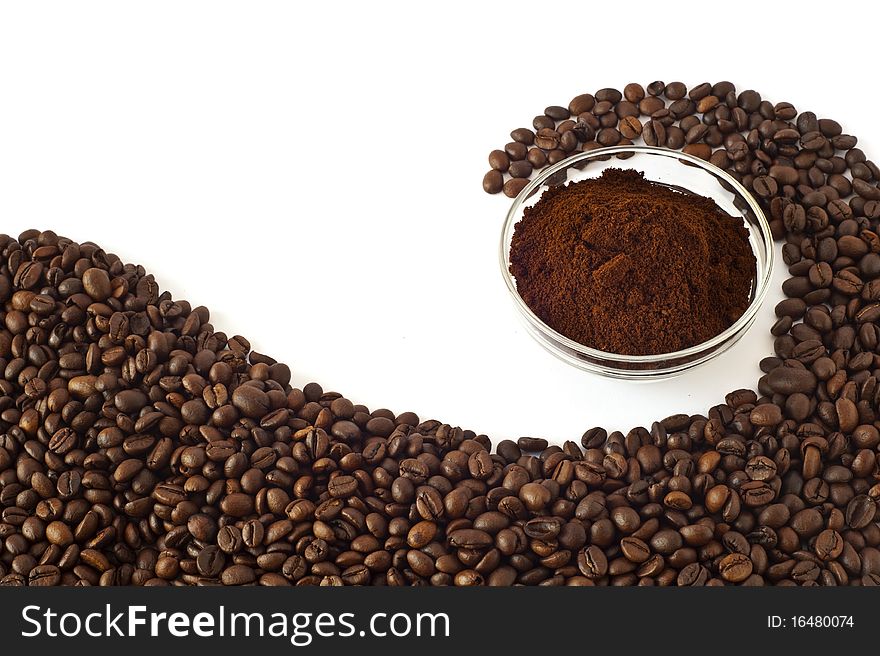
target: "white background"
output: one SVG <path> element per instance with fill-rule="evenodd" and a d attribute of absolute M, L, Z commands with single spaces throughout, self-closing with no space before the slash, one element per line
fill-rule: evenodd
<path fill-rule="evenodd" d="M 633 81 L 682 80 L 689 86 L 726 79 L 841 122 L 871 157 L 879 144 L 876 20 L 868 3 L 768 3 L 662 5 L 630 1 L 625 3 L 474 2 L 425 8 L 422 3 L 272 2 L 58 2 L 0 3 L 0 230 L 15 235 L 27 227 L 49 228 L 78 240 L 91 240 L 155 273 L 162 288 L 212 309 L 216 328 L 250 338 L 255 348 L 290 363 L 297 386 L 313 380 L 370 406 L 412 411 L 502 438 L 529 435 L 575 440 L 593 424 L 625 430 L 677 412 L 704 412 L 732 389 L 755 385 L 758 360 L 772 352 L 769 334 L 782 273 L 750 333 L 720 360 L 672 381 L 652 384 L 614 382 L 572 369 L 543 351 L 520 327 L 499 273 L 497 248 L 508 199 L 480 191 L 488 153 L 550 104 L 566 104 L 573 95 Z"/>

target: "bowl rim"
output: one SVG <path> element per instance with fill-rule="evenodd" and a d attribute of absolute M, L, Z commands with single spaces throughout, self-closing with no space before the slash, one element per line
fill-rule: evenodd
<path fill-rule="evenodd" d="M 508 211 L 502 228 L 500 244 L 500 266 L 505 283 L 518 308 L 537 327 L 565 347 L 580 354 L 612 363 L 627 363 L 655 364 L 701 354 L 707 350 L 723 344 L 751 324 L 767 293 L 772 275 L 775 256 L 774 241 L 765 213 L 753 195 L 737 180 L 724 170 L 700 158 L 678 150 L 641 145 L 605 147 L 582 152 L 568 157 L 545 169 L 525 186 L 514 199 Z M 761 233 L 766 257 L 766 267 L 760 280 L 756 280 L 756 289 L 754 298 L 739 319 L 726 329 L 708 340 L 681 350 L 651 355 L 629 355 L 603 351 L 584 345 L 561 334 L 549 326 L 532 311 L 518 293 L 513 277 L 508 268 L 509 245 L 507 237 L 515 222 L 520 208 L 527 199 L 554 174 L 578 162 L 604 158 L 614 155 L 641 153 L 685 161 L 714 175 L 730 185 L 733 191 L 744 199 L 755 216 Z M 651 373 L 662 374 L 663 370 L 654 369 Z M 603 368 L 617 370 L 606 365 L 597 365 Z M 711 358 L 696 361 L 701 363 Z"/>

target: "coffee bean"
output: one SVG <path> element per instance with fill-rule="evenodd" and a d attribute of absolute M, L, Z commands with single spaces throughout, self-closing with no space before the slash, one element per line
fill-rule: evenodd
<path fill-rule="evenodd" d="M 542 128 L 537 133 L 535 141 L 536 146 L 545 150 L 553 150 L 559 146 L 560 135 L 554 128 Z"/>
<path fill-rule="evenodd" d="M 37 261 L 27 261 L 20 264 L 13 279 L 13 284 L 23 289 L 30 289 L 34 287 L 39 283 L 43 273 L 43 265 Z"/>
<path fill-rule="evenodd" d="M 686 153 L 707 161 L 710 159 L 712 152 L 711 147 L 705 144 L 687 144 L 682 150 Z"/>
<path fill-rule="evenodd" d="M 683 541 L 681 536 L 677 531 L 670 529 L 663 529 L 654 534 L 649 541 L 651 548 L 656 552 L 662 555 L 666 556 L 670 555 L 682 547 Z"/>
<path fill-rule="evenodd" d="M 491 170 L 486 173 L 483 179 L 483 190 L 488 193 L 493 194 L 499 193 L 503 188 L 504 183 L 503 176 L 498 170 Z"/>
<path fill-rule="evenodd" d="M 56 586 L 61 582 L 62 574 L 57 566 L 45 564 L 41 564 L 33 567 L 28 574 L 28 586 Z"/>
<path fill-rule="evenodd" d="M 532 172 L 532 166 L 527 160 L 521 160 L 510 163 L 509 172 L 512 178 L 528 178 Z"/>
<path fill-rule="evenodd" d="M 696 107 L 697 112 L 701 113 L 705 113 L 710 111 L 716 107 L 720 103 L 720 99 L 717 97 L 712 95 L 708 95 L 700 99 Z"/>
<path fill-rule="evenodd" d="M 578 568 L 583 575 L 591 580 L 599 579 L 605 576 L 608 570 L 608 562 L 605 554 L 599 547 L 592 545 L 583 549 L 578 553 L 577 560 Z"/>
<path fill-rule="evenodd" d="M 484 451 L 477 451 L 471 455 L 468 461 L 468 469 L 472 477 L 477 480 L 485 480 L 491 477 L 494 472 L 494 464 L 488 452 Z"/>
<path fill-rule="evenodd" d="M 611 511 L 611 518 L 615 526 L 624 534 L 630 534 L 635 532 L 641 525 L 641 520 L 638 514 L 633 508 L 626 506 L 620 506 Z"/>
<path fill-rule="evenodd" d="M 66 547 L 74 542 L 74 537 L 69 525 L 57 520 L 49 523 L 45 530 L 46 539 L 52 544 L 62 547 Z"/>
<path fill-rule="evenodd" d="M 219 528 L 216 540 L 219 548 L 225 553 L 230 554 L 237 552 L 242 548 L 243 543 L 240 529 L 234 526 L 229 525 Z"/>
<path fill-rule="evenodd" d="M 806 394 L 812 393 L 816 385 L 816 379 L 814 374 L 809 370 L 790 367 L 777 367 L 768 374 L 768 383 L 773 391 L 782 394 L 791 394 L 799 392 Z"/>
<path fill-rule="evenodd" d="M 527 145 L 532 145 L 534 142 L 535 135 L 533 131 L 527 128 L 519 128 L 514 130 L 510 133 L 511 139 L 515 142 Z"/>
<path fill-rule="evenodd" d="M 448 539 L 450 545 L 457 548 L 476 549 L 481 549 L 491 546 L 494 542 L 491 536 L 486 532 L 473 529 L 459 529 L 449 534 Z"/>
<path fill-rule="evenodd" d="M 517 441 L 517 445 L 522 451 L 535 452 L 539 452 L 547 449 L 549 443 L 545 438 L 521 437 Z"/>
<path fill-rule="evenodd" d="M 741 485 L 740 492 L 743 500 L 746 505 L 752 507 L 757 507 L 765 505 L 772 502 L 775 497 L 775 493 L 771 487 L 763 481 L 759 480 L 754 480 Z"/>
<path fill-rule="evenodd" d="M 641 135 L 643 127 L 640 121 L 634 116 L 628 116 L 620 120 L 619 131 L 623 136 L 629 139 L 636 139 Z"/>
<path fill-rule="evenodd" d="M 826 529 L 817 536 L 814 545 L 814 550 L 819 559 L 824 561 L 833 560 L 840 556 L 843 550 L 844 543 L 842 537 L 835 531 L 830 529 Z"/>
<path fill-rule="evenodd" d="M 819 577 L 820 569 L 818 565 L 811 560 L 805 560 L 797 563 L 791 571 L 791 578 L 795 581 L 802 584 L 809 581 L 814 581 Z"/>
<path fill-rule="evenodd" d="M 254 501 L 248 494 L 237 492 L 227 495 L 220 503 L 221 510 L 225 513 L 233 517 L 244 517 L 250 514 L 253 510 Z"/>
<path fill-rule="evenodd" d="M 221 578 L 223 585 L 233 586 L 244 585 L 252 583 L 256 580 L 256 575 L 253 569 L 244 565 L 231 565 L 222 571 Z"/>
<path fill-rule="evenodd" d="M 200 574 L 207 577 L 212 578 L 216 577 L 223 571 L 225 559 L 219 547 L 210 545 L 200 551 L 196 560 L 197 567 Z"/>
<path fill-rule="evenodd" d="M 569 118 L 570 114 L 569 110 L 567 108 L 559 106 L 549 106 L 545 109 L 544 114 L 557 121 L 565 120 L 565 119 Z"/>
<path fill-rule="evenodd" d="M 570 153 L 578 147 L 578 138 L 576 133 L 573 131 L 567 131 L 562 133 L 559 140 L 559 149 L 566 153 Z"/>
<path fill-rule="evenodd" d="M 568 108 L 569 111 L 572 116 L 577 116 L 586 112 L 588 112 L 595 106 L 595 99 L 590 93 L 577 95 L 570 102 Z"/>
<path fill-rule="evenodd" d="M 775 426 L 782 422 L 783 417 L 781 408 L 774 404 L 762 404 L 752 409 L 749 418 L 752 424 L 758 426 L 766 426 L 770 427 Z"/>
<path fill-rule="evenodd" d="M 432 542 L 437 534 L 437 525 L 433 522 L 423 520 L 414 525 L 409 531 L 407 537 L 407 544 L 414 549 L 420 549 L 425 547 Z"/>
<path fill-rule="evenodd" d="M 528 509 L 537 512 L 544 508 L 550 501 L 552 497 L 549 489 L 538 483 L 527 483 L 520 488 L 519 497 Z"/>
<path fill-rule="evenodd" d="M 873 522 L 876 514 L 877 505 L 875 500 L 866 495 L 859 495 L 852 498 L 847 505 L 845 513 L 846 521 L 847 525 L 854 529 L 861 529 L 865 528 Z"/>
<path fill-rule="evenodd" d="M 818 120 L 818 128 L 825 137 L 834 137 L 842 133 L 842 128 L 838 122 L 831 119 L 824 118 Z"/>
<path fill-rule="evenodd" d="M 626 537 L 621 540 L 620 545 L 623 555 L 629 560 L 636 563 L 643 563 L 650 558 L 651 554 L 650 550 L 647 544 L 639 538 L 631 537 Z"/>
<path fill-rule="evenodd" d="M 719 564 L 719 573 L 724 580 L 735 583 L 739 583 L 744 581 L 752 574 L 753 568 L 753 564 L 748 556 L 740 553 L 731 553 L 724 557 Z"/>
<path fill-rule="evenodd" d="M 232 395 L 232 404 L 247 417 L 256 418 L 264 416 L 270 407 L 270 401 L 267 394 L 255 386 L 245 385 L 241 385 L 235 389 Z"/>
<path fill-rule="evenodd" d="M 510 161 L 517 161 L 525 159 L 528 148 L 526 144 L 514 141 L 506 144 L 503 151 L 506 153 Z"/>
<path fill-rule="evenodd" d="M 510 164 L 510 160 L 507 154 L 502 150 L 497 150 L 497 149 L 490 152 L 488 159 L 489 164 L 491 169 L 502 173 L 507 171 Z M 334 413 L 340 416 L 339 413 Z"/>
<path fill-rule="evenodd" d="M 356 492 L 358 485 L 357 479 L 352 476 L 344 475 L 332 478 L 328 484 L 328 491 L 333 498 L 342 498 L 350 496 Z"/>
<path fill-rule="evenodd" d="M 108 273 L 103 269 L 93 267 L 86 270 L 82 273 L 82 286 L 85 292 L 93 299 L 100 302 L 106 300 L 112 294 L 112 289 Z"/>
<path fill-rule="evenodd" d="M 777 474 L 777 465 L 775 461 L 765 456 L 755 456 L 748 461 L 745 468 L 746 473 L 752 481 L 766 481 L 771 479 Z"/>
<path fill-rule="evenodd" d="M 692 501 L 686 493 L 679 491 L 672 491 L 667 494 L 664 499 L 664 505 L 675 510 L 689 510 L 692 506 Z"/>
<path fill-rule="evenodd" d="M 602 128 L 597 135 L 597 140 L 600 145 L 607 147 L 616 145 L 621 140 L 621 134 L 617 129 L 610 127 Z"/>
<path fill-rule="evenodd" d="M 528 151 L 526 159 L 533 169 L 540 169 L 547 165 L 548 160 L 546 155 L 540 148 L 532 148 Z"/>
<path fill-rule="evenodd" d="M 778 184 L 775 179 L 767 175 L 755 177 L 752 184 L 752 188 L 755 194 L 764 199 L 774 196 L 778 191 Z"/>
<path fill-rule="evenodd" d="M 722 543 L 726 550 L 731 553 L 748 555 L 750 552 L 751 546 L 747 539 L 743 534 L 733 530 L 731 530 L 724 534 L 722 538 Z"/>
<path fill-rule="evenodd" d="M 536 116 L 533 120 L 533 127 L 535 131 L 545 128 L 554 128 L 557 123 L 553 119 L 543 114 Z"/>
<path fill-rule="evenodd" d="M 471 569 L 463 570 L 454 575 L 454 585 L 462 587 L 479 586 L 484 585 L 484 577 L 478 572 Z"/>
<path fill-rule="evenodd" d="M 710 575 L 708 569 L 698 563 L 690 563 L 683 568 L 679 573 L 676 579 L 677 586 L 704 586 L 708 583 Z"/>
<path fill-rule="evenodd" d="M 510 198 L 515 198 L 529 182 L 527 179 L 519 178 L 511 178 L 504 183 L 503 190 L 504 195 Z"/>

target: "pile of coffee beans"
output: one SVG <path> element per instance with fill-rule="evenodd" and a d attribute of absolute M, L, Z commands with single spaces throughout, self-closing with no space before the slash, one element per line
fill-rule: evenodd
<path fill-rule="evenodd" d="M 226 335 L 211 324 L 208 311 L 163 293 L 143 267 L 127 264 L 95 245 L 29 229 L 16 239 L 0 235 L 0 583 L 4 585 L 880 585 L 880 192 L 878 171 L 837 124 L 784 104 L 770 105 L 752 90 L 737 94 L 729 83 L 696 86 L 649 84 L 647 96 L 630 84 L 624 94 L 606 90 L 572 104 L 578 117 L 593 112 L 601 144 L 615 140 L 606 123 L 648 115 L 641 134 L 703 154 L 730 169 L 756 192 L 773 218 L 791 274 L 779 307 L 774 356 L 763 360 L 758 391 L 736 390 L 704 415 L 675 415 L 627 433 L 590 429 L 578 440 L 552 446 L 540 436 L 500 441 L 411 413 L 372 411 L 316 384 L 291 387 L 291 370 L 250 348 L 247 339 Z M 563 109 L 549 108 L 539 130 L 553 128 L 562 146 Z M 538 149 L 568 153 L 549 132 L 535 136 Z M 623 136 L 635 133 L 637 120 L 613 128 Z"/>

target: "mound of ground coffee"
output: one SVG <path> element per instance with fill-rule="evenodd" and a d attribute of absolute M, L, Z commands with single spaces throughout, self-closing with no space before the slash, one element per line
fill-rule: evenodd
<path fill-rule="evenodd" d="M 712 199 L 685 193 L 645 180 L 640 171 L 608 169 L 599 177 L 549 189 L 535 205 L 525 210 L 522 220 L 516 225 L 510 252 L 510 269 L 522 298 L 540 319 L 558 332 L 582 344 L 609 352 L 638 355 L 665 353 L 697 345 L 724 331 L 745 312 L 756 270 L 754 258 L 742 220 L 724 213 Z"/>

